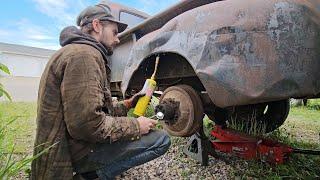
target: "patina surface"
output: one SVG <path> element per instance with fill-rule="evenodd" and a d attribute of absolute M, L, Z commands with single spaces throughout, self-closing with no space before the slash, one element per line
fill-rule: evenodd
<path fill-rule="evenodd" d="M 120 51 L 116 50 L 112 60 L 112 64 L 122 63 L 122 67 L 116 76 L 112 76 L 113 81 L 122 81 L 121 87 L 122 93 L 126 92 L 135 71 L 139 70 L 140 64 L 151 55 L 167 52 L 178 54 L 186 59 L 192 67 L 196 75 L 200 80 L 213 103 L 220 107 L 224 107 L 259 103 L 284 99 L 291 97 L 317 97 L 320 92 L 320 42 L 320 4 L 319 0 L 253 0 L 232 0 L 215 2 L 211 1 L 201 1 L 187 0 L 154 17 L 158 21 L 153 21 L 151 17 L 144 23 L 120 35 L 123 44 L 118 47 Z M 121 61 L 117 58 L 119 54 L 126 59 Z"/>

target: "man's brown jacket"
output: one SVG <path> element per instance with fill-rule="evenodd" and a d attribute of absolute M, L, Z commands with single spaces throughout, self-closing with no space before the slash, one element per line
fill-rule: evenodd
<path fill-rule="evenodd" d="M 130 140 L 138 138 L 140 135 L 138 122 L 135 118 L 119 117 L 120 116 L 126 116 L 127 109 L 122 102 L 116 103 L 112 102 L 110 90 L 109 73 L 107 69 L 106 63 L 100 51 L 92 46 L 84 44 L 69 44 L 57 51 L 49 61 L 41 78 L 39 90 L 37 117 L 37 130 L 34 154 L 37 154 L 47 147 L 55 143 L 58 143 L 46 153 L 32 163 L 32 179 L 72 179 L 72 162 L 81 159 L 93 148 L 96 143 L 111 143 L 118 140 Z"/>

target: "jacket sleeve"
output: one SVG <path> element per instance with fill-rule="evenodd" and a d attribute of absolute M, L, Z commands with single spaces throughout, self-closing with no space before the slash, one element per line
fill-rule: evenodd
<path fill-rule="evenodd" d="M 127 114 L 129 110 L 126 106 L 125 107 L 124 101 L 118 101 L 116 100 L 112 102 L 113 108 L 113 110 L 112 115 L 115 116 L 127 116 Z"/>
<path fill-rule="evenodd" d="M 139 124 L 135 118 L 121 117 L 115 117 L 106 115 L 103 110 L 104 101 L 105 101 L 103 90 L 103 83 L 104 79 L 103 72 L 101 69 L 102 60 L 97 57 L 84 54 L 78 54 L 71 57 L 65 66 L 64 71 L 63 79 L 61 83 L 61 93 L 64 113 L 64 119 L 70 136 L 75 139 L 87 141 L 91 143 L 122 140 L 137 139 L 140 137 Z"/>

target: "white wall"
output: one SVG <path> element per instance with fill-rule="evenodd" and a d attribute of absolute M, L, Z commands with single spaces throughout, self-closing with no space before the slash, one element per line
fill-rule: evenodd
<path fill-rule="evenodd" d="M 1 72 L 0 81 L 4 86 L 7 91 L 11 96 L 13 101 L 17 102 L 22 101 L 28 102 L 37 101 L 38 89 L 41 76 L 48 61 L 49 57 L 37 56 L 29 54 L 22 54 L 7 52 L 2 52 L 0 55 L 0 62 L 4 64 L 10 69 L 11 75 L 7 75 Z M 7 101 L 7 99 L 1 96 L 0 101 Z"/>
<path fill-rule="evenodd" d="M 12 77 L 13 76 L 32 77 L 41 77 L 41 75 L 44 69 L 47 62 L 47 57 L 32 56 L 28 55 L 14 54 L 2 53 L 0 56 L 0 62 L 4 64 L 8 67 L 11 72 Z"/>
<path fill-rule="evenodd" d="M 7 91 L 11 96 L 13 101 L 16 102 L 33 102 L 37 101 L 38 90 L 40 79 L 41 78 L 35 77 L 15 77 L 9 76 L 11 77 L 2 77 L 1 76 L 0 81 L 4 86 Z M 7 99 L 1 96 L 0 101 L 7 101 Z"/>

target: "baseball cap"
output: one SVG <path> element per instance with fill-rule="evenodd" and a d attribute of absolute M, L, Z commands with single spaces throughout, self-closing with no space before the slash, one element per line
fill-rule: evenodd
<path fill-rule="evenodd" d="M 117 23 L 118 27 L 118 32 L 120 33 L 124 31 L 127 27 L 128 25 L 119 21 L 114 18 L 111 13 L 111 9 L 106 5 L 102 4 L 97 4 L 99 5 L 91 6 L 90 6 L 86 8 L 81 12 L 77 18 L 77 25 L 81 27 L 93 21 L 93 19 L 98 19 L 102 21 L 109 21 Z"/>

